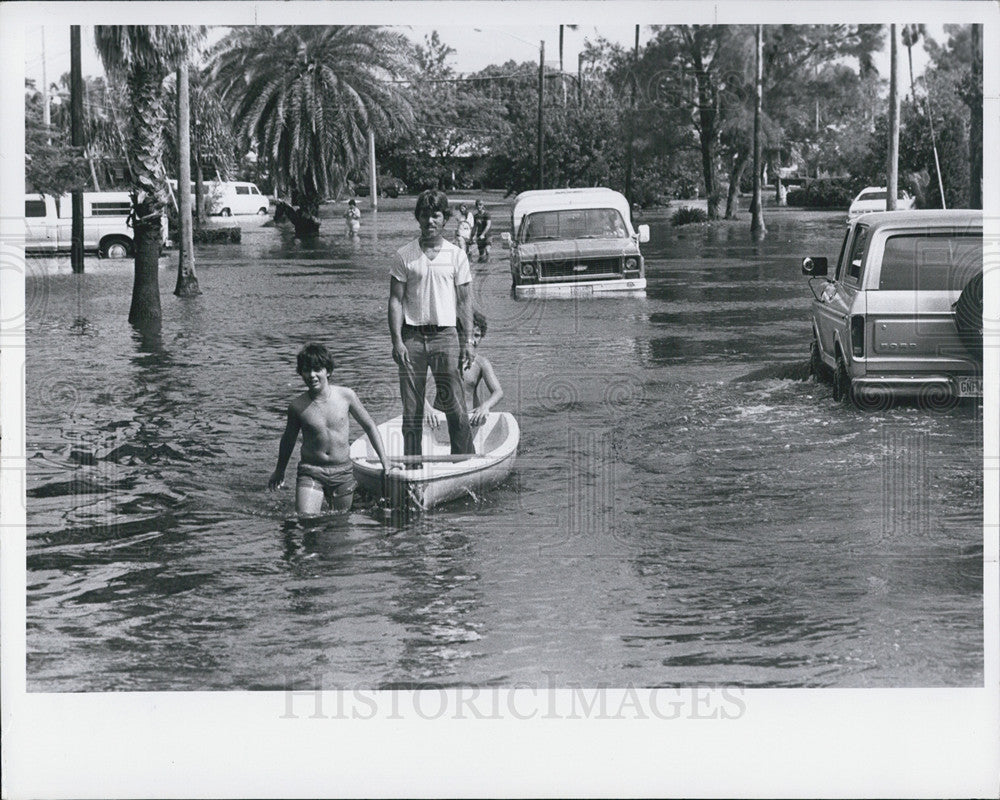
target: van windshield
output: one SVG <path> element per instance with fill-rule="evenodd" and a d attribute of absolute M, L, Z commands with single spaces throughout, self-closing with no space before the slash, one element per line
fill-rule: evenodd
<path fill-rule="evenodd" d="M 523 243 L 551 240 L 584 239 L 621 239 L 628 238 L 627 229 L 620 213 L 615 209 L 565 209 L 559 210 L 537 212 L 526 216 L 521 224 L 519 241 Z"/>

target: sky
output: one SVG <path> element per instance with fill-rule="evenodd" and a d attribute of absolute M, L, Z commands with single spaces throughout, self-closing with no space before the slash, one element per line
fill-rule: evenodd
<path fill-rule="evenodd" d="M 410 37 L 418 43 L 436 29 L 442 41 L 455 49 L 449 64 L 459 73 L 467 73 L 509 60 L 537 62 L 540 42 L 545 41 L 545 63 L 552 68 L 558 68 L 559 24 L 501 26 L 495 25 L 423 25 L 403 26 Z M 70 69 L 69 25 L 30 25 L 25 27 L 25 76 L 35 80 L 37 87 L 41 85 L 44 48 L 46 78 L 51 84 Z M 564 28 L 564 70 L 572 73 L 576 71 L 578 55 L 587 41 L 595 42 L 601 37 L 631 47 L 634 43 L 634 24 L 603 24 L 597 25 L 579 25 L 576 29 Z M 103 74 L 103 69 L 93 44 L 93 26 L 83 25 L 81 33 L 82 47 L 81 60 L 83 75 L 92 76 Z M 917 76 L 921 75 L 929 59 L 921 45 L 914 49 L 914 69 Z M 929 34 L 942 44 L 947 39 L 941 24 L 932 24 L 927 26 Z M 882 52 L 875 61 L 881 75 L 888 76 L 889 52 Z M 900 48 L 899 67 L 905 84 L 907 68 L 905 48 Z M 642 25 L 640 29 L 640 45 L 646 44 L 651 35 L 650 26 Z M 213 37 L 221 35 L 220 27 Z"/>

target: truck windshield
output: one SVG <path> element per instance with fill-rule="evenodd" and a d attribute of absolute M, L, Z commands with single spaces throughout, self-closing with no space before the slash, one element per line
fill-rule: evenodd
<path fill-rule="evenodd" d="M 560 210 L 537 212 L 526 216 L 521 225 L 519 240 L 524 243 L 539 241 L 596 238 L 619 239 L 628 238 L 627 230 L 621 215 L 616 209 L 566 209 Z"/>
<path fill-rule="evenodd" d="M 961 290 L 969 280 L 983 270 L 982 236 L 978 233 L 910 234 L 892 236 L 887 239 L 883 254 L 878 287 L 883 290 Z"/>

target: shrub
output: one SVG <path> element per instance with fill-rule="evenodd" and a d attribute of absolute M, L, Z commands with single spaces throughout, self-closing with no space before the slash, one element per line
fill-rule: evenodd
<path fill-rule="evenodd" d="M 671 223 L 675 226 L 680 226 L 688 224 L 706 222 L 708 218 L 706 211 L 695 207 L 681 207 L 671 215 Z"/>

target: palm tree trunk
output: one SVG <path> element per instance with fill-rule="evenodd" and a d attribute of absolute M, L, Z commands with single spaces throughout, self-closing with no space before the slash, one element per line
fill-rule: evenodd
<path fill-rule="evenodd" d="M 898 170 L 899 126 L 899 110 L 897 54 L 896 25 L 890 23 L 890 74 L 889 97 L 889 138 L 886 169 L 887 175 L 887 187 L 886 210 L 896 210 L 898 189 Z"/>
<path fill-rule="evenodd" d="M 174 294 L 181 297 L 188 297 L 201 294 L 195 270 L 193 246 L 192 217 L 190 185 L 191 181 L 190 158 L 191 154 L 190 141 L 190 106 L 188 65 L 185 61 L 179 65 L 176 72 L 177 84 L 177 127 L 178 161 L 178 206 L 179 254 L 177 280 Z"/>
<path fill-rule="evenodd" d="M 151 333 L 160 329 L 162 322 L 158 277 L 164 203 L 164 186 L 158 179 L 156 168 L 162 162 L 164 115 L 162 96 L 163 72 L 152 69 L 136 69 L 129 74 L 129 85 L 133 108 L 130 123 L 129 149 L 132 155 L 130 162 L 134 202 L 135 270 L 129 322 L 133 325 Z"/>

